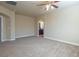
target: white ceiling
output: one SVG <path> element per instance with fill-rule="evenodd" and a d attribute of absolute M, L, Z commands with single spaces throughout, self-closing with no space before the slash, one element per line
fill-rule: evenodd
<path fill-rule="evenodd" d="M 11 9 L 15 10 L 16 13 L 18 13 L 31 16 L 39 16 L 39 15 L 44 13 L 47 12 L 47 11 L 43 9 L 45 6 L 39 7 L 41 6 L 36 6 L 41 3 L 43 2 L 39 1 L 17 1 L 17 5 L 15 6 L 10 5 L 5 3 L 6 2 L 1 2 L 0 0 L 0 4 L 1 4 Z M 73 3 L 70 2 L 69 3 L 67 2 L 66 2 L 62 3 L 64 2 L 59 2 L 59 6 L 58 4 L 59 8 L 60 8 L 66 5 L 70 6 L 68 5 Z M 76 1 L 76 3 L 77 3 L 77 2 Z M 51 11 L 51 10 L 50 9 L 50 11 Z"/>
<path fill-rule="evenodd" d="M 0 4 L 1 4 L 7 7 L 16 11 L 16 13 L 19 13 L 31 16 L 37 16 L 45 12 L 46 11 L 42 8 L 44 7 L 36 6 L 42 2 L 40 1 L 17 1 L 17 5 L 15 6 L 10 5 L 5 3 L 6 2 L 0 2 Z"/>

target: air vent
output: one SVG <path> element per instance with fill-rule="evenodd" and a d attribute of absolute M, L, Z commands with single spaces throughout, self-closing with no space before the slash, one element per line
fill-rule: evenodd
<path fill-rule="evenodd" d="M 15 5 L 18 4 L 14 1 L 7 1 L 5 2 L 11 5 Z"/>

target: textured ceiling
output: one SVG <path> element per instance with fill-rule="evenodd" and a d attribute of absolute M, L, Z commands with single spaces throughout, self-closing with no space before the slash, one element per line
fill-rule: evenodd
<path fill-rule="evenodd" d="M 45 6 L 39 7 L 41 6 L 36 6 L 42 2 L 40 1 L 17 1 L 17 5 L 15 6 L 10 5 L 5 3 L 5 1 L 1 2 L 3 1 L 0 1 L 0 4 L 5 6 L 13 10 L 15 10 L 16 13 L 18 13 L 30 16 L 35 16 L 35 17 L 40 15 L 46 12 L 48 12 L 42 8 L 46 7 Z M 71 7 L 73 3 L 74 5 L 74 2 L 63 2 L 59 2 L 58 7 L 59 5 L 59 8 L 71 5 Z M 79 2 L 75 2 L 77 4 L 79 4 Z M 49 11 L 51 11 L 50 9 Z M 52 11 L 53 11 L 53 10 L 52 9 Z"/>

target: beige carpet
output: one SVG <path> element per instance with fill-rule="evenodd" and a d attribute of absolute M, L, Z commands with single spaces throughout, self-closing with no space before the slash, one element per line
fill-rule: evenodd
<path fill-rule="evenodd" d="M 43 37 L 29 37 L 27 38 L 21 38 L 14 40 L 16 41 L 8 42 L 0 43 L 0 56 L 3 57 L 74 57 L 79 56 L 79 47 L 77 46 L 75 46 L 63 43 L 52 40 L 41 38 Z"/>

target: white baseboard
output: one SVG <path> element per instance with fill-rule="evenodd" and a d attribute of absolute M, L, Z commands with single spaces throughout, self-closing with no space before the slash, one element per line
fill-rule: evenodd
<path fill-rule="evenodd" d="M 8 39 L 4 40 L 1 40 L 1 42 L 10 41 L 14 41 L 16 39 Z"/>
<path fill-rule="evenodd" d="M 77 43 L 70 42 L 58 39 L 50 37 L 43 37 L 51 40 L 61 41 L 59 42 L 61 42 L 73 45 L 78 46 L 79 46 L 79 44 Z"/>
<path fill-rule="evenodd" d="M 25 37 L 36 36 L 34 34 L 32 35 L 26 35 L 17 37 L 15 38 L 20 38 Z"/>

